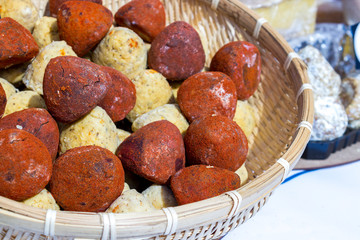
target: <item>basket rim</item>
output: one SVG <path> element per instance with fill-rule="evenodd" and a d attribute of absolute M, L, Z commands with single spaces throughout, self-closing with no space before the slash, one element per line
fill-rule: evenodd
<path fill-rule="evenodd" d="M 273 45 L 278 49 L 273 56 L 281 60 L 279 64 L 288 65 L 287 71 L 291 77 L 298 80 L 296 88 L 300 89 L 305 84 L 309 84 L 309 80 L 306 72 L 306 66 L 301 59 L 295 58 L 288 59 L 289 53 L 294 52 L 282 36 L 278 33 L 266 22 L 261 23 L 260 29 L 256 30 L 259 26 L 259 19 L 262 19 L 258 15 L 238 0 L 197 0 L 207 4 L 212 5 L 216 10 L 235 17 L 239 24 L 249 30 L 259 31 L 258 40 L 266 45 Z M 287 173 L 292 170 L 300 158 L 310 138 L 310 132 L 308 128 L 304 127 L 299 127 L 294 134 L 293 139 L 288 148 L 281 158 L 289 163 L 288 169 L 284 169 L 283 165 L 275 163 L 267 170 L 253 180 L 236 190 L 242 198 L 241 204 L 238 209 L 238 212 L 243 211 L 258 203 L 262 199 L 267 198 L 278 185 L 280 185 Z M 11 227 L 15 226 L 22 230 L 43 233 L 47 210 L 31 207 L 16 201 L 0 196 L 0 225 Z M 74 212 L 66 211 L 58 211 L 55 226 L 57 230 L 66 232 L 70 235 L 60 235 L 65 236 L 93 237 L 100 238 L 104 227 L 102 213 Z M 219 196 L 193 203 L 174 207 L 178 216 L 178 231 L 193 227 L 195 221 L 188 221 L 188 217 L 202 212 L 201 218 L 194 216 L 195 220 L 200 222 L 205 221 L 204 217 L 209 211 L 216 212 L 220 209 L 225 210 L 230 213 L 234 204 L 233 198 L 225 193 Z M 114 214 L 116 222 L 116 230 L 118 234 L 124 232 L 124 228 L 129 228 L 135 224 L 150 224 L 153 231 L 154 235 L 163 235 L 167 227 L 168 219 L 162 210 L 154 210 L 156 211 L 141 213 L 128 213 Z M 297 101 L 299 122 L 306 122 L 312 125 L 314 112 L 313 105 L 313 97 L 311 91 L 302 91 Z M 230 216 L 220 216 L 220 219 L 212 219 L 212 221 L 225 219 Z M 214 2 L 219 2 L 215 7 Z M 253 215 L 257 212 L 254 210 Z"/>

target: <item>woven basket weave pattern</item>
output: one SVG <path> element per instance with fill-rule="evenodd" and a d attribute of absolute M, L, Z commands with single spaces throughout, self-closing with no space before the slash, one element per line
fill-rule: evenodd
<path fill-rule="evenodd" d="M 248 100 L 256 111 L 256 127 L 252 135 L 249 139 L 249 155 L 246 164 L 249 174 L 250 182 L 238 190 L 242 197 L 241 210 L 233 216 L 227 217 L 233 208 L 234 201 L 226 195 L 175 208 L 179 217 L 176 232 L 167 236 L 163 235 L 167 222 L 163 212 L 159 210 L 152 213 L 124 214 L 116 215 L 117 237 L 123 239 L 135 238 L 140 239 L 212 239 L 220 237 L 246 221 L 257 213 L 267 201 L 273 191 L 281 182 L 285 169 L 276 161 L 283 157 L 289 164 L 292 169 L 302 154 L 310 135 L 307 129 L 297 127 L 302 120 L 312 123 L 313 111 L 311 91 L 304 91 L 297 101 L 296 96 L 301 85 L 308 82 L 303 63 L 297 59 L 293 60 L 288 69 L 284 69 L 284 64 L 288 55 L 292 50 L 280 36 L 265 23 L 260 32 L 258 39 L 252 37 L 258 17 L 235 0 L 220 0 L 217 10 L 211 9 L 211 0 L 163 0 L 166 11 L 166 17 L 167 24 L 179 20 L 187 21 L 199 32 L 206 54 L 206 67 L 208 67 L 212 57 L 219 48 L 230 41 L 243 40 L 251 42 L 257 46 L 261 52 L 262 68 L 261 84 L 253 97 Z M 0 238 L 5 239 L 45 239 L 43 232 L 46 211 L 29 207 L 11 200 L 0 197 L 0 229 Z M 67 236 L 81 238 L 100 238 L 103 230 L 103 222 L 99 214 L 93 213 L 79 213 L 59 212 L 57 216 L 55 233 L 61 237 Z M 109 8 L 113 13 L 128 0 L 103 0 L 103 5 Z M 47 0 L 33 0 L 42 15 L 49 15 Z"/>

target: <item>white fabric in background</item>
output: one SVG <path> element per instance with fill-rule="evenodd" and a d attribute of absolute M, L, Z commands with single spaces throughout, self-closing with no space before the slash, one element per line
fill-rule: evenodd
<path fill-rule="evenodd" d="M 360 161 L 335 167 L 315 170 L 301 174 L 303 170 L 295 170 L 291 172 L 287 180 L 275 190 L 274 194 L 270 197 L 268 202 L 264 206 L 255 216 L 242 225 L 226 235 L 222 240 L 236 240 L 243 239 L 260 240 L 264 239 L 269 240 L 347 240 L 360 240 Z M 298 174 L 296 178 L 290 179 L 294 174 Z"/>

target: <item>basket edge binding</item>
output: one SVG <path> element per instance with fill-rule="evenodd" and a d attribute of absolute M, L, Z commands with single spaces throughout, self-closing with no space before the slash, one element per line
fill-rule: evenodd
<path fill-rule="evenodd" d="M 186 229 L 198 227 L 191 222 L 185 223 L 184 221 L 189 215 L 189 210 L 193 212 L 193 218 L 203 224 L 209 224 L 202 220 L 206 212 L 214 223 L 224 222 L 221 228 L 216 228 L 215 233 L 207 233 L 217 237 L 223 235 L 251 217 L 261 208 L 273 191 L 285 178 L 287 174 L 296 164 L 305 148 L 310 136 L 310 132 L 307 126 L 312 125 L 313 117 L 313 101 L 311 92 L 304 88 L 299 95 L 297 103 L 299 107 L 299 128 L 294 134 L 294 139 L 285 153 L 281 156 L 280 161 L 254 180 L 232 194 L 226 193 L 220 196 L 185 206 L 174 207 L 174 212 L 167 214 L 160 210 L 147 214 L 131 214 L 115 215 L 115 235 L 122 236 L 124 229 L 135 221 L 140 221 L 140 225 L 150 220 L 154 223 L 148 229 L 155 230 L 150 236 L 167 234 L 181 237 L 176 232 L 182 232 Z M 49 223 L 54 229 L 53 233 L 61 232 L 70 227 L 73 231 L 66 231 L 72 236 L 102 238 L 106 227 L 108 232 L 114 231 L 114 224 L 104 224 L 103 215 L 97 214 L 62 212 L 58 212 L 57 218 L 46 221 L 47 210 L 37 209 L 36 214 L 32 207 L 24 206 L 21 203 L 16 204 L 0 197 L 1 209 L 0 224 L 12 228 L 20 220 L 31 229 L 40 234 L 44 234 L 44 226 Z M 206 0 L 200 0 L 209 4 L 213 4 L 213 8 L 228 14 L 233 13 L 235 18 L 247 29 L 253 29 L 253 36 L 267 45 L 276 45 L 275 55 L 285 66 L 286 71 L 292 78 L 301 80 L 294 81 L 297 89 L 301 90 L 302 86 L 309 83 L 306 73 L 306 65 L 300 60 L 293 57 L 289 60 L 289 55 L 293 51 L 283 38 L 264 21 L 254 13 L 239 1 L 231 0 L 220 0 L 215 8 L 214 1 Z M 88 225 L 82 226 L 75 222 L 87 219 Z M 72 224 L 67 224 L 64 220 L 76 216 Z M 229 223 L 229 219 L 233 219 L 232 224 L 227 227 L 225 223 Z M 177 224 L 174 224 L 174 218 L 177 218 Z M 80 234 L 70 234 L 76 232 L 80 230 Z M 16 211 L 21 205 L 20 213 Z M 20 227 L 19 230 L 29 231 Z M 236 13 L 234 9 L 242 10 Z M 230 228 L 219 231 L 223 228 Z M 229 213 L 224 216 L 224 212 Z M 300 124 L 305 122 L 309 124 Z"/>

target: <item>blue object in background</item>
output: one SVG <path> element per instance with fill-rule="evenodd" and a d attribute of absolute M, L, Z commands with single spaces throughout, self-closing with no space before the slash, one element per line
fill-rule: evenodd
<path fill-rule="evenodd" d="M 353 38 L 354 49 L 355 59 L 355 67 L 356 69 L 360 69 L 360 28 L 359 23 L 357 23 L 351 26 L 351 30 Z"/>

